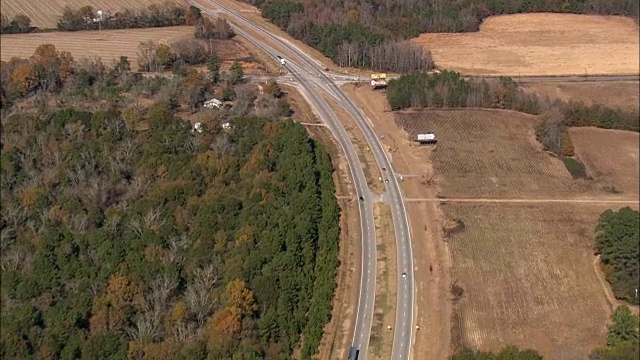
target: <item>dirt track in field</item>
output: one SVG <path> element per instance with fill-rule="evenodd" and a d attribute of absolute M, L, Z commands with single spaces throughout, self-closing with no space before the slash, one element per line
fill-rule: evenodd
<path fill-rule="evenodd" d="M 636 74 L 640 72 L 638 27 L 630 17 L 535 13 L 497 16 L 486 19 L 481 25 L 479 32 L 454 34 L 448 33 L 435 33 L 423 34 L 411 41 L 429 47 L 438 67 L 456 71 L 471 75 L 537 75 Z"/>

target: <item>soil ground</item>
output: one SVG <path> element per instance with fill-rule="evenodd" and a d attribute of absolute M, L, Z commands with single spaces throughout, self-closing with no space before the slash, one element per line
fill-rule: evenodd
<path fill-rule="evenodd" d="M 451 275 L 454 282 L 462 291 L 462 296 L 455 304 L 452 339 L 454 347 L 462 345 L 495 351 L 509 343 L 523 348 L 534 348 L 546 358 L 557 359 L 571 359 L 586 358 L 593 348 L 604 344 L 608 319 L 611 309 L 604 290 L 593 265 L 593 231 L 600 213 L 611 207 L 600 205 L 549 204 L 545 205 L 487 203 L 483 204 L 449 204 L 442 206 L 445 214 L 464 223 L 464 229 L 449 239 L 452 257 Z"/>
<path fill-rule="evenodd" d="M 393 344 L 393 330 L 396 314 L 397 274 L 395 237 L 390 205 L 377 202 L 374 206 L 374 215 L 376 226 L 376 253 L 377 257 L 376 282 L 376 289 L 373 319 L 368 353 L 370 358 L 380 360 L 390 358 Z"/>
<path fill-rule="evenodd" d="M 633 19 L 625 17 L 565 14 L 534 13 L 497 16 L 486 19 L 481 25 L 478 33 L 433 33 L 423 34 L 411 41 L 429 47 L 437 67 L 444 69 L 453 70 L 470 75 L 508 75 L 513 76 L 530 75 L 639 74 L 639 35 L 638 28 Z"/>
<path fill-rule="evenodd" d="M 442 239 L 442 223 L 437 203 L 425 203 L 406 204 L 411 232 L 413 247 L 416 289 L 415 314 L 414 322 L 420 328 L 414 332 L 414 342 L 411 354 L 414 359 L 446 359 L 449 354 L 450 320 L 451 303 L 447 300 L 450 281 L 448 277 L 449 259 L 448 251 Z M 413 176 L 421 177 L 432 172 L 431 163 L 423 158 L 418 160 L 406 155 L 412 151 L 418 151 L 423 149 L 410 148 L 401 131 L 395 123 L 393 113 L 386 111 L 386 101 L 384 92 L 372 91 L 369 86 L 344 85 L 343 89 L 363 110 L 372 123 L 374 130 L 384 144 L 398 149 L 389 155 L 395 171 L 403 176 L 404 180 L 401 185 L 405 194 L 409 191 L 417 192 L 415 188 L 419 186 L 426 191 L 425 196 L 435 196 L 434 188 L 421 186 L 418 182 L 414 183 L 406 181 Z"/>
<path fill-rule="evenodd" d="M 385 92 L 375 92 L 364 86 L 344 86 L 372 120 L 377 134 L 387 133 L 398 138 L 398 151 L 393 153 L 393 168 L 403 176 L 402 188 L 407 196 L 419 196 L 428 200 L 407 202 L 416 264 L 417 303 L 418 311 L 416 322 L 420 327 L 412 353 L 424 358 L 445 359 L 451 348 L 463 345 L 493 350 L 508 344 L 534 348 L 547 357 L 557 359 L 584 358 L 593 348 L 603 345 L 608 318 L 614 306 L 621 303 L 613 299 L 593 256 L 593 232 L 601 211 L 627 206 L 638 209 L 638 194 L 629 190 L 638 179 L 637 166 L 627 164 L 637 152 L 637 134 L 607 130 L 609 137 L 598 137 L 604 146 L 616 144 L 611 150 L 584 147 L 597 141 L 589 129 L 575 129 L 581 134 L 574 140 L 578 157 L 594 163 L 589 168 L 593 181 L 573 180 L 560 161 L 542 150 L 533 133 L 535 117 L 508 111 L 466 110 L 406 112 L 394 120 L 394 114 L 384 110 Z M 437 147 L 411 147 L 402 126 L 410 133 L 434 130 L 439 140 Z M 615 193 L 609 191 L 601 173 L 608 174 L 619 188 L 628 190 Z M 618 159 L 620 153 L 631 155 Z"/>
<path fill-rule="evenodd" d="M 100 58 L 106 66 L 110 64 L 121 56 L 127 56 L 134 70 L 138 68 L 138 49 L 140 42 L 151 40 L 157 43 L 162 43 L 170 45 L 179 41 L 193 38 L 193 27 L 189 26 L 137 29 L 112 30 L 96 31 L 56 32 L 25 34 L 0 35 L 0 58 L 5 61 L 9 61 L 12 57 L 29 58 L 40 44 L 53 44 L 57 50 L 70 52 L 75 59 L 82 58 Z M 258 63 L 242 61 L 251 58 L 251 54 L 240 40 L 232 39 L 230 40 L 216 40 L 205 43 L 213 45 L 213 51 L 224 61 L 221 65 L 221 70 L 228 70 L 234 59 L 239 59 L 246 73 L 249 74 L 266 72 Z"/>
<path fill-rule="evenodd" d="M 597 104 L 610 107 L 619 108 L 626 111 L 637 111 L 640 107 L 639 103 L 640 83 L 637 81 L 608 81 L 606 82 L 520 82 L 519 85 L 523 90 L 531 92 L 543 97 L 547 96 L 552 100 L 558 99 L 564 101 L 574 100 L 583 102 L 587 105 L 592 105 Z"/>
<path fill-rule="evenodd" d="M 318 360 L 344 359 L 348 354 L 348 349 L 352 341 L 358 295 L 361 264 L 361 248 L 360 244 L 361 236 L 358 205 L 355 196 L 348 164 L 340 147 L 327 128 L 316 126 L 305 126 L 313 138 L 321 142 L 329 151 L 335 170 L 333 178 L 336 185 L 336 196 L 341 210 L 340 219 L 340 242 L 339 259 L 340 263 L 336 278 L 337 285 L 334 295 L 331 321 L 325 327 L 319 350 Z M 293 87 L 281 84 L 282 91 L 287 93 L 287 97 L 294 111 L 293 119 L 298 122 L 306 124 L 320 123 L 301 94 Z"/>
<path fill-rule="evenodd" d="M 136 10 L 148 8 L 152 4 L 162 4 L 165 0 L 48 0 L 44 1 L 40 0 L 2 0 L 0 7 L 2 14 L 11 19 L 16 15 L 21 14 L 28 16 L 31 20 L 31 25 L 43 29 L 48 28 L 55 29 L 58 21 L 62 15 L 65 6 L 69 6 L 71 9 L 76 10 L 84 6 L 91 6 L 96 10 L 108 11 L 113 14 L 117 11 L 128 9 Z"/>
<path fill-rule="evenodd" d="M 631 198 L 637 199 L 640 195 L 639 190 L 639 159 L 640 137 L 638 133 L 628 131 L 608 130 L 589 127 L 587 128 L 569 128 L 570 133 L 577 155 L 585 165 L 590 175 L 600 182 L 602 189 Z"/>

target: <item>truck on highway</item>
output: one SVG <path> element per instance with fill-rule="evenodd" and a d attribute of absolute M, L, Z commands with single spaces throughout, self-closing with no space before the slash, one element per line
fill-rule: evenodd
<path fill-rule="evenodd" d="M 282 56 L 278 55 L 277 54 L 277 59 L 280 61 L 281 65 L 285 65 L 286 63 L 285 64 L 285 60 Z"/>
<path fill-rule="evenodd" d="M 349 351 L 349 355 L 348 360 L 357 360 L 359 355 L 359 350 L 352 346 L 351 346 Z"/>

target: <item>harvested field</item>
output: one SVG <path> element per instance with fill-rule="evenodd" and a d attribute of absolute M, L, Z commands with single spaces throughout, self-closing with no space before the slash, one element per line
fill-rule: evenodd
<path fill-rule="evenodd" d="M 577 155 L 585 165 L 591 176 L 599 182 L 602 189 L 612 193 L 620 193 L 632 198 L 639 198 L 639 157 L 640 135 L 634 132 L 593 128 L 570 128 L 570 133 Z"/>
<path fill-rule="evenodd" d="M 571 100 L 584 102 L 587 106 L 597 104 L 610 107 L 617 108 L 627 111 L 638 111 L 640 106 L 639 101 L 639 83 L 636 81 L 608 81 L 606 82 L 523 82 L 518 85 L 524 90 L 536 94 L 543 97 L 547 96 L 552 100 L 558 99 L 565 101 Z"/>
<path fill-rule="evenodd" d="M 571 205 L 506 205 L 502 204 L 462 205 L 443 205 L 445 215 L 463 220 L 466 229 L 451 238 L 449 244 L 452 251 L 452 278 L 463 291 L 461 299 L 456 302 L 453 327 L 458 330 L 452 336 L 457 344 L 495 350 L 508 344 L 537 349 L 547 359 L 570 359 L 585 358 L 594 347 L 602 345 L 605 340 L 606 326 L 611 309 L 594 266 L 592 246 L 594 229 L 600 213 L 609 207 L 599 205 L 581 205 L 578 209 Z"/>
<path fill-rule="evenodd" d="M 6 61 L 14 57 L 26 58 L 32 55 L 39 45 L 49 43 L 54 45 L 57 50 L 70 52 L 74 58 L 101 58 L 104 64 L 110 65 L 112 61 L 122 56 L 128 57 L 134 69 L 138 67 L 138 47 L 141 42 L 151 40 L 157 43 L 172 44 L 179 41 L 193 37 L 193 27 L 189 26 L 139 29 L 109 30 L 102 31 L 102 35 L 97 31 L 60 32 L 2 35 L 0 39 L 1 59 Z M 212 42 L 213 50 L 224 60 L 248 58 L 250 54 L 237 40 L 217 40 Z"/>
<path fill-rule="evenodd" d="M 520 14 L 499 16 L 488 18 L 481 24 L 479 32 L 462 34 L 440 33 L 423 34 L 412 41 L 430 48 L 437 67 L 453 70 L 471 75 L 556 75 L 639 74 L 639 63 L 638 27 L 630 17 L 538 13 L 536 14 Z"/>
<path fill-rule="evenodd" d="M 543 151 L 540 144 L 536 141 L 534 128 L 537 121 L 535 116 L 510 111 L 478 110 L 433 110 L 411 113 L 402 112 L 396 115 L 397 124 L 412 136 L 420 132 L 434 131 L 438 140 L 437 149 L 434 154 L 434 182 L 440 188 L 440 197 L 459 198 L 521 198 L 566 195 L 576 190 L 584 191 L 589 188 L 586 184 L 574 181 L 562 162 Z"/>
<path fill-rule="evenodd" d="M 29 17 L 32 25 L 41 28 L 56 28 L 57 23 L 63 12 L 65 5 L 75 10 L 87 5 L 92 6 L 96 10 L 108 11 L 112 13 L 126 9 L 145 9 L 154 4 L 161 4 L 165 2 L 164 0 L 49 0 L 45 1 L 39 0 L 3 0 L 0 5 L 1 13 L 12 19 L 16 15 L 23 14 Z"/>

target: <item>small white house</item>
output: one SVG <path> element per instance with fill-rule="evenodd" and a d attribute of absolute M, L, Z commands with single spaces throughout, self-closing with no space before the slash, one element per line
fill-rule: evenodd
<path fill-rule="evenodd" d="M 204 102 L 203 106 L 207 108 L 215 108 L 219 109 L 222 106 L 223 102 L 219 100 L 214 98 L 205 102 Z"/>
<path fill-rule="evenodd" d="M 224 123 L 222 124 L 222 128 L 225 130 L 227 130 L 231 128 L 231 126 L 229 122 Z"/>
<path fill-rule="evenodd" d="M 193 127 L 193 131 L 198 132 L 196 133 L 201 133 L 203 132 L 202 123 L 198 122 L 196 123 L 195 123 Z"/>

